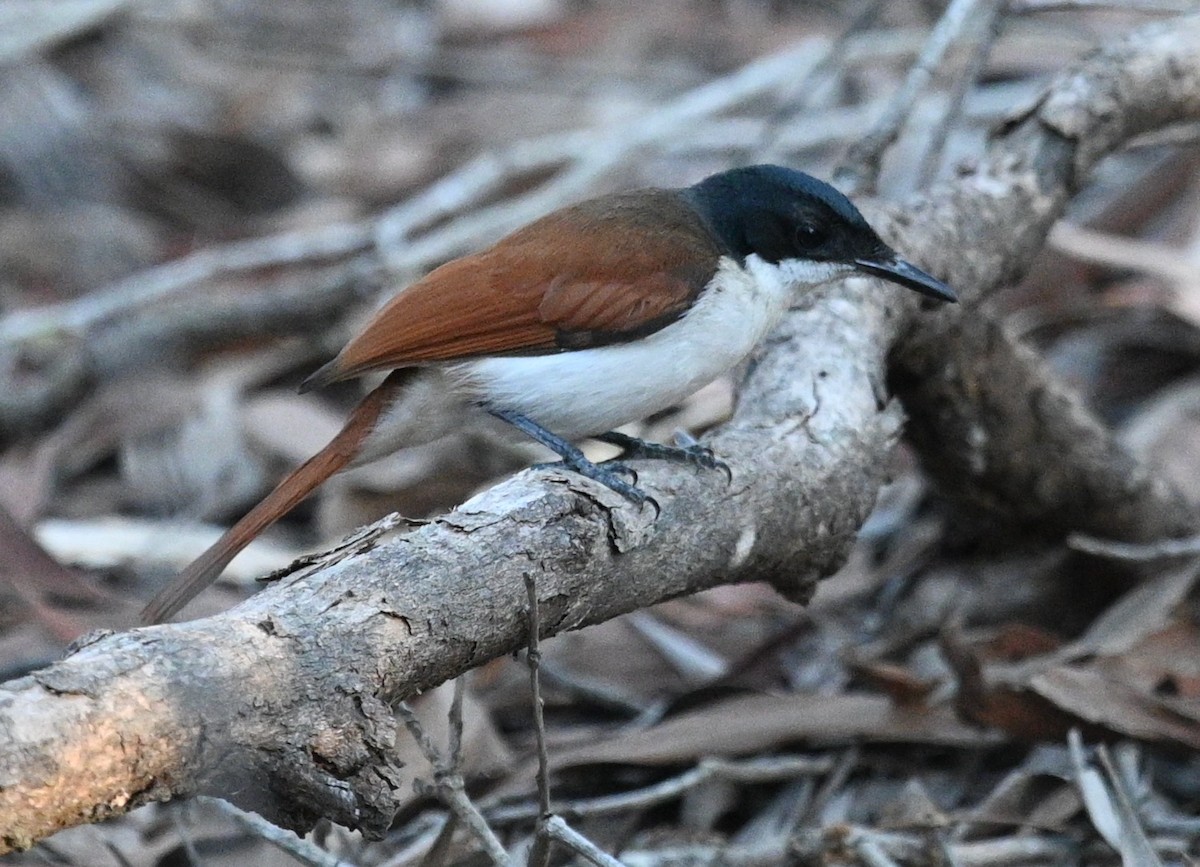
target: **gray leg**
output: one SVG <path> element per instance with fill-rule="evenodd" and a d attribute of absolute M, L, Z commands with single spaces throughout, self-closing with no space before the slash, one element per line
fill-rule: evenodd
<path fill-rule="evenodd" d="M 636 480 L 636 475 L 632 469 L 613 462 L 598 465 L 587 459 L 577 447 L 522 414 L 508 410 L 488 408 L 488 412 L 515 427 L 539 443 L 557 453 L 565 466 L 578 474 L 601 483 L 639 506 L 653 499 L 641 490 L 620 477 L 619 472 L 628 472 Z"/>

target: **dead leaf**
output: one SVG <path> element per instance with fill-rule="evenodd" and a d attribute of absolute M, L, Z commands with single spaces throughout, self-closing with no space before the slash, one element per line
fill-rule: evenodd
<path fill-rule="evenodd" d="M 797 743 L 820 744 L 866 742 L 934 744 L 952 746 L 985 746 L 1001 741 L 996 734 L 957 721 L 948 707 L 901 707 L 885 697 L 863 693 L 846 693 L 838 695 L 746 695 L 720 701 L 708 706 L 671 717 L 656 726 L 552 753 L 551 764 L 557 769 L 585 764 L 622 763 L 655 765 L 685 763 L 704 757 L 744 755 Z"/>
<path fill-rule="evenodd" d="M 58 640 L 65 644 L 92 628 L 94 624 L 87 612 L 111 608 L 116 604 L 114 599 L 91 584 L 80 573 L 61 565 L 51 557 L 15 523 L 7 512 L 0 508 L 0 586 L 8 590 L 22 602 L 30 614 Z"/>
<path fill-rule="evenodd" d="M 1037 675 L 1030 680 L 1030 688 L 1058 708 L 1082 721 L 1142 740 L 1200 749 L 1200 723 L 1178 713 L 1162 700 L 1140 691 L 1126 683 L 1105 675 L 1096 669 L 1062 666 Z"/>

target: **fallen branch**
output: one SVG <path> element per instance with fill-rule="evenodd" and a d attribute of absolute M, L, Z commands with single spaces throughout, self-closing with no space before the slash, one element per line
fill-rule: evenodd
<path fill-rule="evenodd" d="M 1075 532 L 1128 541 L 1152 541 L 1196 532 L 1197 514 L 1181 495 L 1132 458 L 1070 388 L 1057 379 L 1030 348 L 1021 345 L 984 311 L 934 313 L 897 345 L 891 381 L 910 416 L 907 433 L 924 458 L 924 466 L 949 496 L 982 508 L 1011 524 L 1055 536 Z M 1041 248 L 1054 221 L 1098 161 L 1140 133 L 1200 115 L 1200 79 L 1195 52 L 1174 39 L 1200 36 L 1196 16 L 1146 27 L 1133 37 L 1092 55 L 996 135 L 981 167 L 953 184 L 944 196 L 930 197 L 908 212 L 907 220 L 922 227 L 935 272 L 949 275 L 951 284 L 964 287 L 974 304 L 1018 277 Z M 1018 201 L 1024 203 L 1005 224 L 996 220 Z M 990 239 L 987 244 L 970 244 L 969 238 Z"/>
<path fill-rule="evenodd" d="M 662 506 L 657 519 L 583 479 L 548 471 L 526 472 L 393 543 L 323 568 L 318 562 L 219 617 L 99 637 L 54 666 L 0 687 L 0 850 L 24 846 L 58 829 L 110 815 L 149 801 L 206 791 L 235 793 L 237 801 L 288 827 L 305 828 L 321 817 L 380 835 L 397 805 L 393 703 L 526 644 L 526 575 L 534 569 L 544 634 L 556 634 L 719 583 L 765 580 L 799 601 L 842 563 L 880 486 L 902 423 L 898 407 L 880 398 L 888 354 L 903 339 L 920 346 L 916 302 L 865 281 L 851 281 L 809 298 L 793 312 L 751 362 L 733 420 L 708 442 L 733 468 L 733 478 L 683 467 L 640 464 L 641 482 Z M 940 269 L 969 300 L 1019 271 L 1094 162 L 1130 137 L 1172 121 L 1200 116 L 1200 17 L 1145 28 L 1058 79 L 1033 113 L 1006 129 L 981 169 L 889 214 L 890 239 L 917 261 Z M 937 447 L 946 453 L 971 446 L 948 438 Z"/>

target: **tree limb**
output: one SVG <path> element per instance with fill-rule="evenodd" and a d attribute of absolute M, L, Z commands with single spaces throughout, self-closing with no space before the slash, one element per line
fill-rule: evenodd
<path fill-rule="evenodd" d="M 880 398 L 888 352 L 904 338 L 920 346 L 918 305 L 905 295 L 858 279 L 805 299 L 751 360 L 735 417 L 709 441 L 734 470 L 728 487 L 722 474 L 671 466 L 640 464 L 641 481 L 663 508 L 639 513 L 607 490 L 570 475 L 529 470 L 385 547 L 289 577 L 222 616 L 100 637 L 58 664 L 0 687 L 0 850 L 25 846 L 61 828 L 113 814 L 148 801 L 216 789 L 287 827 L 304 829 L 320 816 L 379 835 L 387 827 L 399 798 L 391 748 L 397 733 L 391 704 L 526 644 L 525 577 L 535 573 L 543 633 L 548 636 L 721 583 L 764 579 L 799 601 L 842 562 L 879 489 L 901 422 L 899 407 Z M 1092 164 L 1130 136 L 1172 121 L 1200 116 L 1200 17 L 1141 30 L 1056 80 L 1036 109 L 1004 130 L 980 169 L 888 214 L 891 240 L 908 255 L 945 275 L 970 300 L 1020 271 Z"/>
<path fill-rule="evenodd" d="M 1043 535 L 1079 532 L 1131 541 L 1152 541 L 1195 532 L 1198 515 L 1178 492 L 1132 458 L 1068 386 L 1056 379 L 1031 349 L 1021 345 L 984 311 L 938 311 L 897 345 L 891 381 L 910 416 L 907 432 L 922 455 L 924 466 L 946 493 Z M 993 140 L 983 165 L 954 184 L 948 195 L 932 197 L 910 215 L 915 226 L 956 229 L 941 239 L 926 234 L 932 265 L 941 266 L 975 306 L 995 290 L 1016 279 L 1040 250 L 1050 226 L 1099 160 L 1139 133 L 1200 115 L 1200 75 L 1193 50 L 1174 38 L 1198 35 L 1196 17 L 1147 26 L 1129 39 L 1096 53 L 1050 88 L 1034 106 L 1012 119 Z M 998 223 L 1010 206 L 1024 200 L 1025 212 Z M 970 237 L 990 239 L 987 245 L 964 243 Z"/>

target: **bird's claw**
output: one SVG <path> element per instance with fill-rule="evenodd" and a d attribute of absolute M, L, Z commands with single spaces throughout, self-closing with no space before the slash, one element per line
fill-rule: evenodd
<path fill-rule="evenodd" d="M 640 507 L 649 503 L 653 505 L 657 514 L 661 514 L 661 506 L 655 499 L 636 486 L 638 475 L 633 468 L 616 461 L 610 461 L 599 465 L 583 459 L 578 461 L 566 461 L 534 465 L 534 469 L 553 469 L 558 470 L 567 469 L 601 484 Z M 627 482 L 621 477 L 622 473 L 629 475 L 631 481 Z"/>

